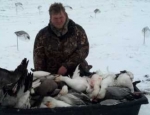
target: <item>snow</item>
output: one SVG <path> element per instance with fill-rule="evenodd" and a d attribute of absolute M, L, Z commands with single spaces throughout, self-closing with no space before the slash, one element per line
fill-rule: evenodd
<path fill-rule="evenodd" d="M 99 69 L 103 72 L 107 72 L 108 70 L 111 72 L 118 72 L 122 70 L 127 70 L 132 71 L 135 77 L 133 81 L 139 80 L 143 81 L 138 85 L 139 90 L 150 92 L 150 32 L 146 32 L 145 40 L 147 41 L 143 45 L 144 35 L 142 31 L 143 27 L 150 27 L 150 0 L 82 0 L 78 1 L 68 0 L 29 0 L 0 0 L 0 67 L 12 70 L 20 63 L 23 58 L 29 59 L 29 64 L 28 69 L 33 68 L 33 46 L 35 37 L 39 30 L 48 25 L 49 19 L 48 10 L 51 3 L 58 2 L 62 2 L 66 8 L 69 18 L 73 19 L 76 23 L 80 24 L 85 30 L 87 34 L 90 44 L 90 51 L 87 60 L 93 67 L 91 71 L 95 71 Z M 17 37 L 14 32 L 18 31 L 23 30 L 29 34 L 31 39 L 28 41 L 19 39 L 19 50 L 17 50 Z M 140 110 L 139 115 L 148 115 L 150 107 L 150 104 L 146 105 L 142 105 Z M 101 13 L 94 13 L 94 9 L 99 9 Z M 16 7 L 14 3 L 18 3 L 22 3 L 22 5 Z M 147 97 L 150 102 L 150 97 L 148 94 Z M 148 78 L 143 76 L 148 75 Z M 73 7 L 70 9 L 68 6 Z"/>

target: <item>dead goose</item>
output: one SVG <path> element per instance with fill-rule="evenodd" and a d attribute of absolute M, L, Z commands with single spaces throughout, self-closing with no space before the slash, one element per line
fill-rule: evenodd
<path fill-rule="evenodd" d="M 87 91 L 88 89 L 89 87 L 90 89 L 90 86 L 87 81 L 86 78 L 72 79 L 68 77 L 60 76 L 56 78 L 55 81 L 58 82 L 63 81 L 64 82 L 70 87 L 75 90 L 79 92 Z"/>
<path fill-rule="evenodd" d="M 58 95 L 59 91 L 60 93 L 60 89 L 58 89 L 58 87 L 57 83 L 53 80 L 49 79 L 46 79 L 42 80 L 38 79 L 34 81 L 32 85 L 31 98 L 31 105 L 32 107 L 36 107 L 40 106 L 42 100 L 44 96 L 50 96 L 54 97 L 54 96 Z M 44 107 L 46 106 L 44 105 L 43 105 Z"/>
<path fill-rule="evenodd" d="M 15 108 L 19 108 L 26 109 L 31 107 L 30 100 L 30 96 L 32 85 L 33 78 L 33 74 L 32 73 L 28 73 L 28 74 L 25 80 L 24 84 L 23 88 L 24 86 L 24 90 L 22 92 L 20 91 L 17 95 L 18 100 L 15 106 Z"/>
<path fill-rule="evenodd" d="M 27 75 L 27 68 L 28 62 L 26 58 L 24 58 L 21 63 L 14 71 L 10 71 L 2 68 L 0 68 L 0 89 L 2 89 L 3 88 L 5 92 L 6 92 L 10 95 L 16 95 L 22 85 L 23 85 Z"/>
<path fill-rule="evenodd" d="M 85 105 L 85 103 L 79 98 L 70 93 L 68 93 L 68 89 L 66 85 L 64 87 L 63 85 L 62 91 L 61 89 L 60 93 L 54 98 L 60 100 L 69 104 L 73 106 L 74 105 Z"/>
<path fill-rule="evenodd" d="M 46 80 L 42 80 L 40 85 L 36 88 L 35 89 L 35 93 L 41 96 L 54 96 L 58 95 L 59 91 L 60 93 L 60 89 L 58 89 L 58 87 L 57 83 L 53 80 L 49 79 L 44 79 Z"/>
<path fill-rule="evenodd" d="M 105 97 L 105 99 L 113 99 L 120 100 L 125 99 L 126 96 L 130 95 L 131 92 L 129 88 L 121 87 L 108 87 L 107 90 Z"/>
<path fill-rule="evenodd" d="M 5 107 L 18 108 L 25 108 L 23 109 L 28 108 L 30 108 L 30 104 L 29 100 L 30 96 L 30 91 L 29 91 L 31 87 L 32 83 L 33 76 L 30 72 L 26 77 L 25 81 L 22 86 L 21 86 L 16 94 L 17 95 L 10 95 L 6 93 L 2 100 L 1 101 L 1 106 Z"/>
<path fill-rule="evenodd" d="M 72 94 L 69 93 L 65 95 L 61 95 L 56 98 L 57 99 L 67 103 L 73 106 L 78 105 L 86 105 L 81 99 L 77 97 Z"/>
<path fill-rule="evenodd" d="M 67 103 L 73 106 L 78 105 L 86 105 L 81 99 L 77 97 L 72 94 L 69 94 L 69 93 L 65 95 L 61 95 L 56 98 L 57 99 Z"/>
<path fill-rule="evenodd" d="M 95 99 L 97 96 L 99 92 L 101 83 L 102 81 L 102 77 L 101 76 L 97 74 L 93 74 L 90 80 L 90 85 L 93 89 L 94 90 L 90 93 L 89 94 L 89 95 L 91 99 Z"/>
<path fill-rule="evenodd" d="M 64 82 L 70 87 L 78 92 L 82 92 L 85 91 L 90 92 L 91 91 L 90 87 L 91 88 L 88 82 L 88 79 L 90 78 L 84 77 L 80 77 L 79 72 L 79 66 L 76 67 L 78 68 L 76 68 L 74 73 L 72 79 L 66 76 L 60 76 L 55 78 L 55 81 L 58 82 L 63 81 Z"/>
<path fill-rule="evenodd" d="M 40 108 L 46 107 L 44 106 L 45 104 L 47 108 L 51 108 L 60 107 L 70 107 L 71 105 L 64 102 L 56 99 L 49 96 L 50 97 L 44 97 L 40 106 Z"/>
<path fill-rule="evenodd" d="M 116 80 L 116 74 L 108 74 L 107 77 L 104 78 L 101 83 L 101 88 L 98 94 L 97 98 L 99 99 L 103 99 L 105 97 L 106 93 L 107 86 L 108 87 L 113 86 L 126 87 L 130 89 L 133 94 L 134 90 L 132 82 L 133 78 L 133 74 L 131 72 L 127 71 L 124 73 L 124 72 L 119 74 L 118 78 Z"/>

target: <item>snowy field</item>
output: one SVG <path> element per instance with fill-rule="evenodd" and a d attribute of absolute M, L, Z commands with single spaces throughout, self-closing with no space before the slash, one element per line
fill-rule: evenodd
<path fill-rule="evenodd" d="M 93 67 L 91 71 L 95 71 L 99 69 L 104 73 L 108 70 L 111 72 L 119 72 L 122 70 L 127 70 L 132 71 L 135 77 L 133 81 L 139 80 L 143 81 L 138 85 L 139 90 L 150 92 L 150 31 L 142 31 L 144 27 L 150 27 L 150 0 L 82 0 L 78 1 L 68 0 L 0 0 L 0 67 L 5 68 L 11 70 L 15 69 L 17 65 L 19 65 L 22 59 L 25 58 L 29 59 L 29 64 L 28 69 L 33 68 L 33 46 L 36 35 L 40 29 L 48 25 L 49 21 L 48 9 L 51 3 L 58 2 L 62 2 L 66 8 L 69 18 L 73 19 L 76 23 L 80 24 L 85 30 L 87 34 L 90 44 L 90 51 L 87 60 Z M 23 30 L 29 33 L 31 40 L 23 40 L 19 39 L 18 42 L 19 50 L 17 50 L 17 37 L 13 32 Z M 150 110 L 150 104 L 148 105 L 142 105 L 139 115 L 150 115 L 149 108 Z M 94 10 L 99 8 L 99 12 L 95 13 Z M 145 45 L 144 42 L 144 32 L 145 34 Z M 150 95 L 147 96 L 150 102 Z M 15 4 L 16 3 L 22 3 L 20 4 Z"/>

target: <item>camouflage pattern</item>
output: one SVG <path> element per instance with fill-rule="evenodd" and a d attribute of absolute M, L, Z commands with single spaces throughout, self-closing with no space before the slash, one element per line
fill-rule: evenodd
<path fill-rule="evenodd" d="M 85 63 L 85 58 L 86 58 L 89 52 L 89 43 L 85 32 L 83 28 L 77 24 L 76 24 L 71 20 L 69 19 L 68 27 L 68 31 L 65 35 L 58 37 L 52 30 L 50 26 L 50 24 L 39 32 L 36 37 L 34 45 L 34 64 L 35 70 L 41 70 L 50 72 L 54 74 L 56 74 L 58 70 L 62 65 L 66 67 L 68 71 L 68 75 L 71 72 L 73 72 L 76 66 L 80 63 L 84 61 Z"/>

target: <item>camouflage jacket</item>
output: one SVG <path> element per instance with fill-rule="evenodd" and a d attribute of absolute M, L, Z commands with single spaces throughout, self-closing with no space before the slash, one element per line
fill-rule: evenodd
<path fill-rule="evenodd" d="M 40 30 L 35 39 L 33 55 L 34 60 L 34 64 L 35 70 L 39 70 L 48 71 L 54 74 L 56 74 L 60 66 L 65 66 L 68 70 L 75 69 L 76 66 L 80 63 L 84 61 L 87 56 L 89 52 L 89 43 L 85 32 L 83 28 L 77 24 L 76 24 L 71 20 L 69 20 L 68 26 L 68 30 L 66 34 L 62 36 L 58 37 L 52 30 L 50 26 L 50 24 L 46 27 L 44 29 Z"/>

